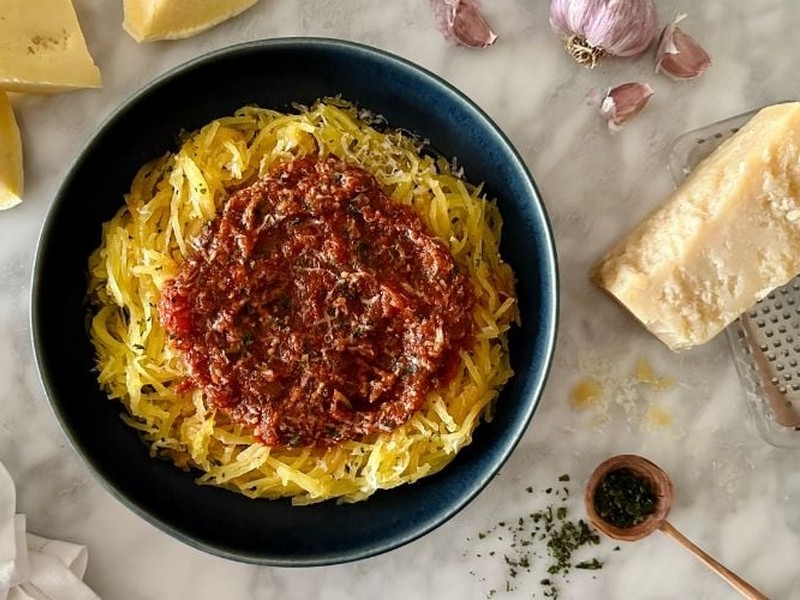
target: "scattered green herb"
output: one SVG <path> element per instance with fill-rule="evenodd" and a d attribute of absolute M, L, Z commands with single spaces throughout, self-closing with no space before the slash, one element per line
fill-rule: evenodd
<path fill-rule="evenodd" d="M 588 561 L 583 561 L 576 564 L 575 567 L 576 569 L 595 570 L 601 569 L 603 565 L 596 557 Z"/>
<path fill-rule="evenodd" d="M 517 518 L 499 521 L 492 528 L 477 533 L 476 539 L 480 541 L 481 550 L 474 555 L 487 561 L 496 556 L 502 557 L 505 573 L 505 585 L 494 586 L 486 594 L 486 599 L 495 597 L 505 588 L 505 592 L 513 592 L 518 586 L 531 587 L 530 580 L 522 582 L 526 574 L 538 575 L 539 590 L 532 592 L 531 597 L 557 600 L 560 595 L 560 589 L 573 569 L 596 570 L 603 568 L 603 561 L 596 557 L 585 557 L 585 548 L 597 546 L 602 542 L 599 535 L 584 519 L 570 519 L 570 492 L 568 486 L 543 488 L 537 495 L 531 485 L 524 490 L 546 505 Z M 569 475 L 565 474 L 558 478 L 559 482 L 565 483 L 571 481 Z M 480 581 L 487 582 L 482 576 Z"/>
<path fill-rule="evenodd" d="M 651 485 L 648 480 L 628 468 L 623 467 L 609 472 L 602 478 L 597 487 L 593 500 L 594 508 L 600 518 L 606 522 L 619 528 L 625 529 L 635 526 L 646 520 L 656 509 L 656 498 Z"/>

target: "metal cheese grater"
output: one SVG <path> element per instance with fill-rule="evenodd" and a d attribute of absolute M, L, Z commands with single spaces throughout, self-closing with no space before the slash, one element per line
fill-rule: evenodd
<path fill-rule="evenodd" d="M 725 329 L 738 374 L 744 389 L 748 406 L 762 436 L 768 443 L 781 447 L 800 447 L 800 275 L 781 288 L 774 290 Z M 675 185 L 680 184 L 689 172 L 721 143 L 731 136 L 756 113 L 757 109 L 681 135 L 673 144 L 669 166 Z"/>

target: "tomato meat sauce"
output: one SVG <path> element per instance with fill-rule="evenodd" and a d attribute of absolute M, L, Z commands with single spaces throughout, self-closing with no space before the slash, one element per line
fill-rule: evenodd
<path fill-rule="evenodd" d="M 185 388 L 202 388 L 211 406 L 226 411 L 233 421 L 247 426 L 261 442 L 270 446 L 329 445 L 397 428 L 422 406 L 427 393 L 448 382 L 458 364 L 460 352 L 472 345 L 475 293 L 469 280 L 459 271 L 446 245 L 428 232 L 420 217 L 410 208 L 389 199 L 369 172 L 337 159 L 305 158 L 281 164 L 256 183 L 231 195 L 221 214 L 208 225 L 192 254 L 183 262 L 176 277 L 165 284 L 159 306 L 161 320 L 174 346 L 189 368 Z"/>

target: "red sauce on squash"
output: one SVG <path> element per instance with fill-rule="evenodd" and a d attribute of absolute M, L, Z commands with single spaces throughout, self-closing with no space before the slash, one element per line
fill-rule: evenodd
<path fill-rule="evenodd" d="M 468 279 L 458 270 L 446 245 L 428 233 L 417 213 L 385 196 L 375 179 L 363 169 L 334 159 L 300 158 L 276 167 L 268 176 L 234 194 L 201 236 L 196 250 L 183 263 L 177 276 L 165 284 L 159 308 L 163 326 L 188 366 L 187 388 L 201 387 L 212 406 L 227 411 L 233 421 L 251 427 L 256 437 L 269 446 L 328 445 L 399 427 L 421 406 L 427 393 L 451 379 L 460 351 L 472 345 L 474 292 Z"/>

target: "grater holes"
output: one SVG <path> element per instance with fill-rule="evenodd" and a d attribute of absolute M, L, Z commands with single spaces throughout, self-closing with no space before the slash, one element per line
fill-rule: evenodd
<path fill-rule="evenodd" d="M 789 282 L 772 290 L 763 299 L 753 303 L 726 331 L 736 364 L 737 373 L 749 396 L 760 401 L 753 412 L 762 413 L 757 416 L 769 419 L 768 412 L 776 411 L 773 417 L 774 422 L 766 426 L 777 428 L 780 424 L 779 413 L 784 410 L 786 415 L 796 415 L 800 419 L 800 274 Z M 688 173 L 698 160 L 741 128 L 723 122 L 693 133 L 681 140 L 683 152 L 688 151 L 683 167 L 683 174 Z M 791 428 L 796 436 L 800 436 L 800 420 L 795 420 Z"/>

